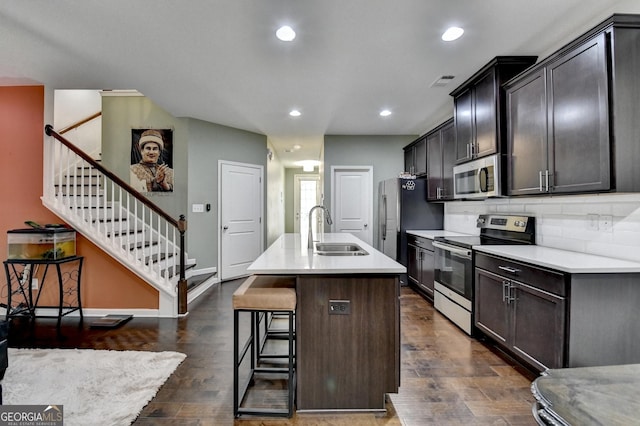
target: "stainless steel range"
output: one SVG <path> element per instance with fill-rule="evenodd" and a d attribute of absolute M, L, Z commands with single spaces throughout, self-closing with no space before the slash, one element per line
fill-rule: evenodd
<path fill-rule="evenodd" d="M 434 307 L 468 334 L 472 335 L 473 325 L 473 313 L 474 273 L 473 246 L 492 245 L 535 244 L 535 217 L 524 216 L 490 214 L 492 215 L 480 215 L 477 220 L 477 226 L 480 230 L 480 236 L 435 237 L 433 245 L 435 254 L 435 280 Z"/>

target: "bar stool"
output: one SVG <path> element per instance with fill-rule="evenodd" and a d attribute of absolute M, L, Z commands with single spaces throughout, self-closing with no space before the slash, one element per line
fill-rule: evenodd
<path fill-rule="evenodd" d="M 234 416 L 238 418 L 241 414 L 291 417 L 293 412 L 295 389 L 295 354 L 294 350 L 295 334 L 294 320 L 296 304 L 295 277 L 287 276 L 266 276 L 252 275 L 233 293 L 234 325 Z M 287 382 L 287 409 L 260 407 L 253 408 L 247 407 L 241 407 L 253 382 L 256 373 L 275 374 L 287 373 L 288 377 Z M 274 315 L 285 316 L 288 320 L 288 329 L 286 333 L 288 344 L 288 352 L 284 354 L 269 354 L 263 352 L 267 340 L 278 337 L 282 333 L 270 330 L 268 323 Z M 240 349 L 239 325 L 240 313 L 249 311 L 251 318 L 251 328 L 249 336 Z M 239 369 L 248 354 L 250 359 L 249 377 L 241 387 L 239 381 Z M 261 365 L 266 362 L 272 362 L 278 359 L 285 359 L 286 367 L 267 367 Z M 260 333 L 260 324 L 263 320 L 265 322 L 264 335 Z"/>

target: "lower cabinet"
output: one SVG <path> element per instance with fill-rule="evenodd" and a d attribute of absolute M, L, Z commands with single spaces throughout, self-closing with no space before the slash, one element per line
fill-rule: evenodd
<path fill-rule="evenodd" d="M 382 274 L 340 274 L 318 275 L 302 274 L 297 277 L 296 290 L 297 299 L 296 316 L 296 408 L 301 411 L 340 410 L 377 411 L 385 408 L 385 394 L 397 393 L 400 385 L 400 306 L 399 302 L 400 282 L 398 275 Z M 348 308 L 344 311 L 338 312 L 330 309 L 332 302 L 338 301 Z"/>
<path fill-rule="evenodd" d="M 429 299 L 433 301 L 434 291 L 434 273 L 435 265 L 433 244 L 430 239 L 408 235 L 408 256 L 407 272 L 409 284 Z"/>
<path fill-rule="evenodd" d="M 475 321 L 476 327 L 521 360 L 542 371 L 548 368 L 561 368 L 564 364 L 566 301 L 564 296 L 566 291 L 566 276 L 561 273 L 478 253 L 476 257 L 475 282 Z"/>

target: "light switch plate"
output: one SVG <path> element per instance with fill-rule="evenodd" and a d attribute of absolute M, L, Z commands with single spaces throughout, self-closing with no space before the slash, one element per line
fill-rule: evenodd
<path fill-rule="evenodd" d="M 196 213 L 199 212 L 204 212 L 204 205 L 202 204 L 193 204 L 192 207 L 192 212 Z"/>

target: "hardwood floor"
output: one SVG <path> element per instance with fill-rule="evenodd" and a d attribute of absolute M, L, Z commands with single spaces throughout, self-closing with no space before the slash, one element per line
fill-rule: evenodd
<path fill-rule="evenodd" d="M 189 307 L 189 316 L 178 319 L 135 318 L 118 329 L 90 329 L 93 318 L 87 318 L 82 326 L 76 318 L 64 318 L 61 336 L 56 333 L 54 320 L 37 319 L 34 326 L 27 321 L 14 320 L 10 329 L 9 345 L 13 347 L 78 348 L 160 351 L 166 350 L 183 352 L 188 356 L 137 418 L 135 425 L 293 425 L 536 425 L 530 412 L 533 399 L 529 387 L 534 375 L 510 363 L 489 347 L 466 335 L 440 314 L 425 299 L 404 286 L 401 295 L 402 368 L 400 392 L 387 397 L 387 414 L 360 413 L 340 414 L 295 414 L 292 419 L 272 418 L 246 418 L 234 420 L 232 412 L 232 390 L 233 312 L 231 308 L 231 296 L 242 280 L 224 283 L 209 290 Z"/>

